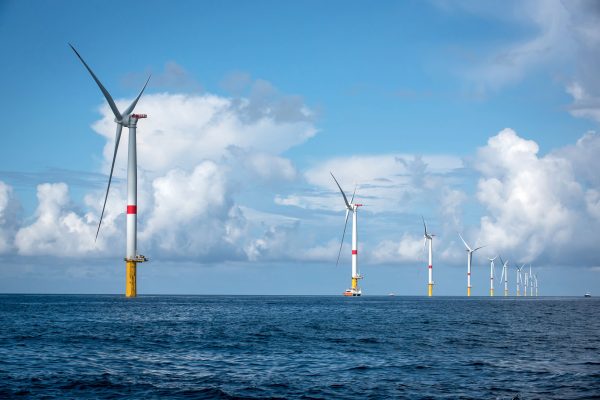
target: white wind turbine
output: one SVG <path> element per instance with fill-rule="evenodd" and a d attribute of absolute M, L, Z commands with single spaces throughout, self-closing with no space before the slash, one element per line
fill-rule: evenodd
<path fill-rule="evenodd" d="M 428 296 L 431 297 L 432 295 L 432 290 L 434 283 L 433 284 L 432 261 L 432 242 L 435 235 L 428 233 L 426 224 L 424 218 L 422 217 L 424 228 L 424 248 L 428 241 L 429 244 L 428 249 L 428 273 L 429 277 L 428 284 Z"/>
<path fill-rule="evenodd" d="M 127 172 L 127 216 L 126 267 L 126 297 L 137 297 L 136 267 L 137 263 L 147 261 L 146 257 L 137 254 L 137 164 L 136 131 L 138 119 L 147 118 L 146 114 L 133 114 L 134 109 L 149 81 L 149 77 L 138 95 L 124 112 L 120 112 L 111 96 L 91 69 L 73 46 L 69 45 L 88 71 L 100 89 L 112 111 L 117 125 L 114 151 L 106 193 L 96 235 L 96 240 L 101 226 L 114 169 L 115 161 L 123 127 L 129 127 L 128 165 Z"/>
<path fill-rule="evenodd" d="M 521 271 L 524 266 L 523 264 L 521 267 L 515 266 L 517 270 L 516 289 L 516 295 L 517 297 L 520 296 L 520 285 L 522 281 Z"/>
<path fill-rule="evenodd" d="M 538 294 L 538 281 L 537 274 L 538 273 L 534 274 L 535 286 L 535 295 L 537 298 Z"/>
<path fill-rule="evenodd" d="M 528 283 L 528 274 L 526 270 L 524 273 L 524 287 L 523 296 L 527 297 Z"/>
<path fill-rule="evenodd" d="M 459 232 L 459 236 L 466 247 L 467 255 L 468 253 L 467 260 L 467 296 L 471 296 L 471 273 L 472 255 L 474 252 L 486 246 L 484 245 L 471 250 L 471 248 L 462 237 Z"/>
<path fill-rule="evenodd" d="M 530 263 L 529 274 L 529 279 L 530 283 L 529 287 L 530 291 L 530 296 L 533 296 L 534 283 L 534 279 L 532 271 L 532 267 Z"/>
<path fill-rule="evenodd" d="M 488 259 L 490 262 L 490 297 L 493 297 L 494 295 L 494 280 L 495 274 L 494 261 L 497 257 L 497 256 L 493 258 L 488 258 Z"/>
<path fill-rule="evenodd" d="M 503 263 L 501 278 L 501 283 L 503 280 L 504 284 L 504 297 L 508 296 L 508 259 L 506 262 L 502 260 L 501 256 L 499 260 Z"/>
<path fill-rule="evenodd" d="M 345 203 L 346 209 L 345 223 L 336 265 L 338 265 L 346 230 L 349 213 L 352 212 L 352 219 L 353 223 L 352 228 L 352 279 L 351 288 L 346 290 L 344 293 L 345 296 L 361 296 L 362 292 L 358 285 L 358 280 L 363 278 L 358 271 L 358 263 L 357 244 L 358 240 L 357 231 L 357 214 L 358 208 L 362 206 L 362 204 L 353 203 L 356 190 L 356 186 L 351 199 L 349 203 L 345 194 L 334 175 L 330 172 L 331 175 L 339 189 L 343 197 Z"/>

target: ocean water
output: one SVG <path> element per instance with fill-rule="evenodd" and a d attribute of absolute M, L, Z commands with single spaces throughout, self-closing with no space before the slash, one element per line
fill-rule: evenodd
<path fill-rule="evenodd" d="M 217 399 L 243 398 L 350 399 L 581 399 L 600 398 L 600 300 L 593 298 L 540 298 L 364 297 L 360 298 L 273 296 L 142 296 L 129 300 L 122 296 L 0 295 L 0 398 L 172 398 Z"/>

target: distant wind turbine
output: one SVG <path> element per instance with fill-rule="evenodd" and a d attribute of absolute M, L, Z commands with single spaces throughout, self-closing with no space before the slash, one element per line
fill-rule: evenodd
<path fill-rule="evenodd" d="M 148 83 L 149 77 L 138 95 L 124 112 L 120 112 L 111 96 L 91 69 L 73 46 L 69 45 L 88 71 L 98 86 L 104 96 L 114 115 L 117 126 L 115 140 L 115 146 L 106 193 L 96 235 L 96 241 L 100 230 L 112 178 L 117 152 L 123 127 L 129 127 L 128 167 L 127 172 L 127 231 L 126 235 L 127 239 L 126 254 L 126 297 L 137 297 L 137 288 L 136 267 L 137 263 L 148 261 L 146 257 L 137 254 L 137 164 L 136 131 L 138 119 L 147 118 L 147 114 L 132 114 Z"/>
<path fill-rule="evenodd" d="M 504 262 L 500 256 L 500 261 L 501 261 L 503 265 L 502 269 L 501 282 L 504 282 L 504 297 L 508 296 L 508 260 Z"/>
<path fill-rule="evenodd" d="M 431 297 L 432 295 L 432 291 L 434 283 L 433 284 L 432 261 L 432 242 L 435 235 L 428 233 L 426 224 L 424 218 L 422 217 L 424 228 L 424 247 L 427 243 L 429 244 L 428 249 L 428 273 L 429 277 L 428 284 L 428 296 Z"/>
<path fill-rule="evenodd" d="M 494 278 L 495 274 L 494 265 L 494 261 L 497 257 L 497 256 L 493 258 L 488 258 L 488 259 L 490 262 L 490 297 L 493 297 L 494 295 Z"/>
<path fill-rule="evenodd" d="M 516 296 L 519 297 L 520 295 L 520 285 L 522 281 L 521 271 L 522 269 L 525 265 L 523 264 L 521 267 L 515 266 L 517 270 L 516 289 Z"/>
<path fill-rule="evenodd" d="M 346 209 L 345 223 L 336 265 L 338 265 L 346 230 L 349 213 L 352 213 L 352 219 L 353 223 L 352 228 L 352 279 L 351 288 L 346 290 L 344 293 L 345 296 L 361 296 L 361 290 L 358 286 L 358 280 L 363 278 L 358 272 L 357 241 L 358 243 L 357 230 L 357 214 L 358 208 L 362 206 L 362 204 L 357 204 L 353 202 L 356 191 L 356 187 L 349 203 L 345 194 L 334 175 L 330 172 L 331 175 L 339 189 L 343 197 Z"/>
<path fill-rule="evenodd" d="M 486 246 L 484 245 L 471 250 L 471 248 L 462 237 L 459 232 L 459 236 L 466 247 L 467 255 L 468 253 L 467 260 L 467 296 L 471 296 L 471 273 L 472 255 L 474 252 Z"/>
<path fill-rule="evenodd" d="M 530 291 L 530 296 L 533 296 L 534 282 L 533 274 L 532 271 L 532 267 L 530 263 L 529 268 L 529 277 L 530 283 L 529 287 Z"/>

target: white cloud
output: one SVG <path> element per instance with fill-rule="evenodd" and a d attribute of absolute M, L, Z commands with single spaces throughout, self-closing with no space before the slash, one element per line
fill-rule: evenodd
<path fill-rule="evenodd" d="M 535 142 L 521 138 L 512 130 L 506 129 L 488 140 L 488 144 L 478 150 L 475 168 L 483 174 L 478 184 L 477 198 L 485 208 L 486 214 L 482 216 L 479 236 L 482 243 L 486 243 L 502 254 L 511 253 L 512 258 L 524 262 L 529 262 L 543 255 L 558 260 L 570 260 L 578 249 L 592 245 L 589 235 L 596 236 L 600 226 L 588 223 L 588 211 L 595 208 L 595 190 L 585 192 L 580 179 L 575 175 L 573 163 L 558 152 L 542 156 L 538 155 L 539 148 Z"/>
<path fill-rule="evenodd" d="M 316 132 L 312 121 L 313 115 L 298 96 L 282 96 L 265 80 L 254 85 L 250 98 L 228 98 L 207 94 L 196 95 L 166 94 L 145 95 L 135 110 L 149 114 L 149 119 L 140 121 L 137 132 L 138 162 L 138 251 L 152 258 L 184 258 L 202 262 L 245 259 L 259 255 L 279 254 L 275 237 L 277 233 L 290 228 L 273 218 L 267 223 L 246 218 L 235 197 L 257 182 L 267 183 L 295 180 L 297 172 L 290 160 L 280 156 L 282 152 L 312 137 Z M 115 176 L 97 245 L 93 242 L 104 197 L 104 189 L 85 194 L 85 202 L 88 212 L 78 211 L 69 198 L 67 185 L 62 183 L 39 185 L 38 190 L 39 203 L 34 222 L 18 230 L 16 242 L 18 252 L 23 255 L 102 255 L 104 250 L 114 252 L 114 243 L 124 243 L 125 184 L 128 132 L 124 132 L 115 168 Z M 103 117 L 93 125 L 94 129 L 107 140 L 103 153 L 103 170 L 108 172 L 113 152 L 115 124 L 109 108 L 105 105 L 100 108 Z M 254 234 L 266 229 L 264 243 L 256 242 Z M 117 105 L 124 107 L 130 101 L 120 100 Z"/>
<path fill-rule="evenodd" d="M 379 243 L 372 251 L 369 255 L 369 261 L 375 263 L 386 263 L 393 264 L 423 261 L 425 253 L 424 246 L 424 240 L 422 236 L 416 236 L 408 233 L 404 233 L 399 241 L 385 240 Z"/>
<path fill-rule="evenodd" d="M 63 183 L 50 184 L 46 183 L 38 186 L 37 190 L 38 204 L 35 221 L 19 230 L 15 238 L 15 245 L 21 255 L 33 255 L 42 254 L 63 257 L 73 257 L 92 252 L 97 249 L 94 242 L 95 232 L 95 217 L 89 213 L 82 216 L 73 211 L 67 185 Z"/>

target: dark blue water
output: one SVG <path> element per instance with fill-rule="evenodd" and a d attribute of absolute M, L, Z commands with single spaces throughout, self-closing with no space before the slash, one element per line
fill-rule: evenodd
<path fill-rule="evenodd" d="M 598 299 L 533 298 L 529 299 L 360 297 L 148 296 L 130 299 L 119 296 L 0 295 L 0 397 L 55 398 L 304 398 L 511 399 L 518 395 L 520 399 L 580 399 L 600 397 L 600 323 Z"/>

